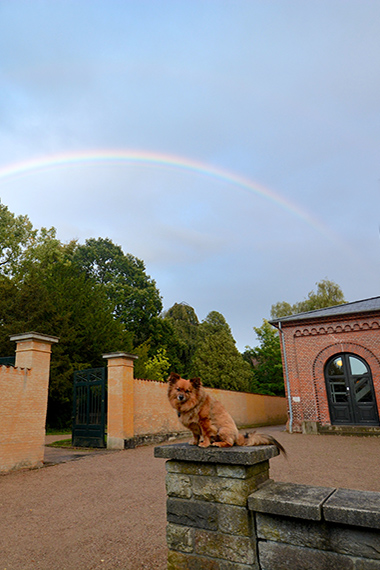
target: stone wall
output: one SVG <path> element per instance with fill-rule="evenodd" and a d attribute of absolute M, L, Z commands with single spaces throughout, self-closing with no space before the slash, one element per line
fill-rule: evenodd
<path fill-rule="evenodd" d="M 275 446 L 237 447 L 226 449 L 210 448 L 204 449 L 186 444 L 175 444 L 155 447 L 155 456 L 168 459 L 166 465 L 168 570 L 341 570 L 380 570 L 380 493 L 279 483 L 269 480 L 269 459 L 279 454 Z"/>
<path fill-rule="evenodd" d="M 256 538 L 261 570 L 326 570 L 330 569 L 361 570 L 371 570 L 380 569 L 380 493 L 289 484 L 271 482 L 252 494 L 248 501 L 249 508 L 254 514 L 256 525 Z"/>

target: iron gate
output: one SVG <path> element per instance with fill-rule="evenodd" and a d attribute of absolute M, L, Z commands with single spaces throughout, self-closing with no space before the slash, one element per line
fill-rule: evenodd
<path fill-rule="evenodd" d="M 73 410 L 72 437 L 72 445 L 75 447 L 97 447 L 102 448 L 106 447 L 105 437 L 106 415 L 106 380 L 107 368 L 102 368 L 88 369 L 74 372 Z"/>

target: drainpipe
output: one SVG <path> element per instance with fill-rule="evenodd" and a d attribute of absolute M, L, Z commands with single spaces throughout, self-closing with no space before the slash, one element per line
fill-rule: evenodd
<path fill-rule="evenodd" d="M 285 370 L 285 374 L 287 389 L 288 398 L 289 414 L 289 433 L 292 433 L 293 423 L 292 398 L 291 400 L 290 386 L 288 370 L 286 351 L 285 347 L 284 334 L 282 330 L 281 321 L 279 323 L 279 329 L 283 351 L 284 366 Z"/>

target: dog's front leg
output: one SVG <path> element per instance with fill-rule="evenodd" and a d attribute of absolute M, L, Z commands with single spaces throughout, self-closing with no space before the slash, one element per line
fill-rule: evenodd
<path fill-rule="evenodd" d="M 205 448 L 210 446 L 211 444 L 210 438 L 215 437 L 217 433 L 217 432 L 216 428 L 212 425 L 210 420 L 208 419 L 210 418 L 203 418 L 205 419 L 200 419 L 199 423 L 201 431 L 203 437 L 203 441 L 202 442 L 198 444 L 200 448 L 201 447 Z"/>
<path fill-rule="evenodd" d="M 193 437 L 192 441 L 189 442 L 191 446 L 192 445 L 198 445 L 200 440 L 201 432 L 198 425 L 195 422 L 194 424 L 190 424 L 189 428 L 191 431 L 193 435 Z"/>

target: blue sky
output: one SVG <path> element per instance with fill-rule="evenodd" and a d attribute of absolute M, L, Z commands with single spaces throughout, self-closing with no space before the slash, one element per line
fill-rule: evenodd
<path fill-rule="evenodd" d="M 221 312 L 230 324 L 239 349 L 257 343 L 253 328 L 269 317 L 271 305 L 282 300 L 292 303 L 302 300 L 324 277 L 339 283 L 348 302 L 379 295 L 380 259 L 380 3 L 372 0 L 232 0 L 38 1 L 0 0 L 0 198 L 15 214 L 27 214 L 35 227 L 55 226 L 62 241 L 107 236 L 129 253 L 145 261 L 147 273 L 156 280 L 166 309 L 176 302 L 189 302 L 202 320 L 212 309 Z M 119 155 L 146 157 L 142 160 L 100 160 Z M 31 168 L 38 163 L 45 168 Z"/>

